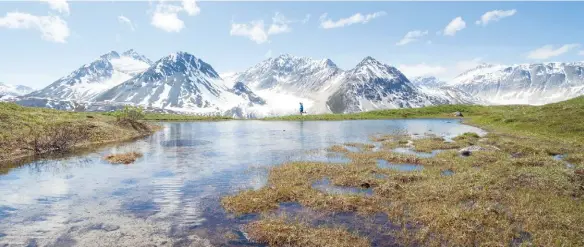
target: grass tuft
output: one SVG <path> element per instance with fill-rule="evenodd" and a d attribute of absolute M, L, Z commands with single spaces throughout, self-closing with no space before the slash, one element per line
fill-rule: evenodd
<path fill-rule="evenodd" d="M 279 217 L 272 219 L 263 219 L 246 225 L 245 229 L 251 239 L 259 243 L 267 244 L 270 246 L 303 246 L 326 247 L 361 247 L 370 246 L 368 240 L 355 234 L 349 232 L 343 229 L 337 228 L 314 227 L 298 222 L 289 223 Z"/>
<path fill-rule="evenodd" d="M 104 159 L 113 164 L 130 164 L 132 163 L 139 158 L 143 156 L 143 154 L 138 152 L 129 152 L 127 153 L 113 154 L 107 155 Z"/>

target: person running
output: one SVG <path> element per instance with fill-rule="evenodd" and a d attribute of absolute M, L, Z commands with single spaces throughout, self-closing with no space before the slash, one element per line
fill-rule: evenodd
<path fill-rule="evenodd" d="M 304 103 L 300 102 L 300 115 L 303 115 L 305 113 L 304 110 L 303 104 Z"/>

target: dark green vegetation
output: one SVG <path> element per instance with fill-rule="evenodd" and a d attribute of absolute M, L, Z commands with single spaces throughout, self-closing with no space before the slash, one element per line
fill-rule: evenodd
<path fill-rule="evenodd" d="M 335 164 L 315 162 L 292 162 L 271 168 L 266 186 L 258 190 L 249 190 L 223 198 L 222 203 L 227 210 L 236 214 L 273 212 L 283 202 L 297 202 L 305 207 L 324 212 L 355 212 L 366 215 L 385 212 L 394 223 L 402 225 L 402 229 L 391 232 L 401 244 L 429 246 L 584 246 L 584 121 L 584 97 L 543 106 L 446 106 L 346 115 L 327 115 L 322 117 L 339 119 L 343 116 L 360 116 L 364 118 L 399 118 L 399 113 L 418 112 L 424 117 L 442 117 L 459 110 L 467 117 L 466 121 L 492 131 L 483 138 L 469 132 L 457 137 L 451 143 L 433 136 L 417 139 L 398 133 L 372 137 L 371 140 L 380 144 L 381 149 L 375 151 L 367 148 L 353 153 L 341 145 L 332 146 L 329 151 L 342 152 L 352 161 L 348 164 Z M 310 242 L 312 246 L 335 246 L 339 243 L 318 241 L 322 236 L 314 233 L 324 228 L 306 223 L 287 222 L 273 216 L 265 216 L 262 220 L 248 225 L 251 239 L 274 246 L 303 246 Z M 364 187 L 373 188 L 373 196 L 354 194 L 328 194 L 312 187 L 313 183 L 326 177 L 336 186 Z M 424 158 L 392 152 L 392 148 L 404 146 L 423 151 L 446 150 L 431 158 Z M 421 164 L 425 169 L 418 171 L 402 171 L 377 167 L 377 159 L 396 164 Z M 457 149 L 474 145 L 483 148 L 465 157 L 460 155 Z M 564 161 L 553 158 L 556 154 L 564 154 Z M 342 230 L 346 235 L 352 231 Z M 366 146 L 356 144 L 344 146 Z"/>
<path fill-rule="evenodd" d="M 129 140 L 151 134 L 160 127 L 139 121 L 139 114 L 131 109 L 122 113 L 118 113 L 118 117 L 107 116 L 99 113 L 87 113 L 67 112 L 41 108 L 34 108 L 24 107 L 9 103 L 0 103 L 0 162 L 28 156 L 50 153 L 63 153 L 74 147 L 82 147 L 94 144 L 99 144 Z"/>
<path fill-rule="evenodd" d="M 212 121 L 231 120 L 234 118 L 223 116 L 205 116 L 197 115 L 179 114 L 157 113 L 148 113 L 144 112 L 142 108 L 136 107 L 126 106 L 125 108 L 119 111 L 104 113 L 102 114 L 106 115 L 111 116 L 118 118 L 123 117 L 135 120 L 163 121 Z"/>

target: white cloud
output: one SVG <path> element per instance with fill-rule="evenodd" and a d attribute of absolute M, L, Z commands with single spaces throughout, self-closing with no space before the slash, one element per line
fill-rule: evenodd
<path fill-rule="evenodd" d="M 15 12 L 10 12 L 4 17 L 0 17 L 0 27 L 3 27 L 13 29 L 35 29 L 41 32 L 42 38 L 45 40 L 60 43 L 65 43 L 70 34 L 70 32 L 66 21 L 57 16 L 35 16 L 27 13 Z"/>
<path fill-rule="evenodd" d="M 580 50 L 582 51 L 579 51 L 579 55 L 584 55 L 584 50 Z"/>
<path fill-rule="evenodd" d="M 269 58 L 272 57 L 272 50 L 270 50 L 272 49 L 268 50 L 264 56 L 265 58 Z"/>
<path fill-rule="evenodd" d="M 311 15 L 309 14 L 307 14 L 305 18 L 301 21 L 303 24 L 307 23 L 310 19 Z"/>
<path fill-rule="evenodd" d="M 398 45 L 405 45 L 412 42 L 416 41 L 420 38 L 426 36 L 428 33 L 428 31 L 414 30 L 413 31 L 409 31 L 400 41 L 395 44 Z"/>
<path fill-rule="evenodd" d="M 69 14 L 70 12 L 69 6 L 66 0 L 40 0 L 49 4 L 50 8 L 64 14 Z"/>
<path fill-rule="evenodd" d="M 118 16 L 118 21 L 121 23 L 128 25 L 133 32 L 135 30 L 135 28 L 131 20 L 128 18 L 122 15 L 120 16 Z"/>
<path fill-rule="evenodd" d="M 497 10 L 489 11 L 485 13 L 481 16 L 481 19 L 476 21 L 476 24 L 486 26 L 489 22 L 493 22 L 498 21 L 504 18 L 512 16 L 518 12 L 514 9 L 510 9 L 512 10 Z"/>
<path fill-rule="evenodd" d="M 469 60 L 463 60 L 458 62 L 454 65 L 453 72 L 456 75 L 458 75 L 471 69 L 473 69 L 477 67 L 479 65 L 483 63 L 483 58 L 479 57 Z"/>
<path fill-rule="evenodd" d="M 373 19 L 386 15 L 386 12 L 380 11 L 381 12 L 370 13 L 372 14 L 362 15 L 361 13 L 357 13 L 347 18 L 342 18 L 337 21 L 333 21 L 331 18 L 327 19 L 327 13 L 324 13 L 320 18 L 321 24 L 320 22 L 320 27 L 325 29 L 336 28 L 342 27 L 358 23 L 363 23 L 361 24 L 367 23 Z"/>
<path fill-rule="evenodd" d="M 272 22 L 266 30 L 265 24 L 263 20 L 256 20 L 249 23 L 232 23 L 230 33 L 231 36 L 241 36 L 246 37 L 259 44 L 261 44 L 269 41 L 269 36 L 284 33 L 290 32 L 293 30 L 290 26 L 291 23 L 306 23 L 310 17 L 308 14 L 305 19 L 301 20 L 292 20 L 288 19 L 283 15 L 277 12 L 276 12 L 272 18 Z"/>
<path fill-rule="evenodd" d="M 156 27 L 165 31 L 170 32 L 179 32 L 185 27 L 184 23 L 178 16 L 179 13 L 184 12 L 191 16 L 194 16 L 200 13 L 200 8 L 197 6 L 196 1 L 190 0 L 182 0 L 182 6 L 165 4 L 162 0 L 157 6 L 152 17 L 151 24 Z"/>
<path fill-rule="evenodd" d="M 187 12 L 188 15 L 193 16 L 197 15 L 200 13 L 200 9 L 197 4 L 195 0 L 182 0 L 183 8 L 185 12 Z"/>
<path fill-rule="evenodd" d="M 558 56 L 567 52 L 575 48 L 579 47 L 579 44 L 566 44 L 557 48 L 556 48 L 552 45 L 546 45 L 529 52 L 527 55 L 528 58 L 533 59 L 547 59 L 553 57 Z"/>
<path fill-rule="evenodd" d="M 444 31 L 443 29 L 443 34 L 447 36 L 454 36 L 456 32 L 457 32 L 465 28 L 466 26 L 466 24 L 464 20 L 460 16 L 455 18 L 445 27 Z"/>
<path fill-rule="evenodd" d="M 259 44 L 265 43 L 268 39 L 268 35 L 264 27 L 264 23 L 262 19 L 257 21 L 253 21 L 248 24 L 244 23 L 232 23 L 230 34 L 232 36 L 242 36 L 246 37 Z"/>
<path fill-rule="evenodd" d="M 268 30 L 268 34 L 276 34 L 289 32 L 292 30 L 291 29 L 288 24 L 292 22 L 288 20 L 284 16 L 277 12 L 276 12 L 273 18 L 272 19 L 272 23 L 269 29 Z"/>
<path fill-rule="evenodd" d="M 421 76 L 434 76 L 439 77 L 439 76 L 444 74 L 447 70 L 446 68 L 438 65 L 429 65 L 425 63 L 420 63 L 422 64 L 406 65 L 400 65 L 399 64 L 398 69 L 402 72 L 409 78 L 411 78 Z"/>

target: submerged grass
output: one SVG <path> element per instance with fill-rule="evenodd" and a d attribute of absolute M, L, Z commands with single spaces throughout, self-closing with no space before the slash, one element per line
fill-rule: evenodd
<path fill-rule="evenodd" d="M 471 112 L 460 109 L 466 116 L 480 116 L 471 120 L 493 131 L 482 138 L 475 134 L 465 133 L 449 142 L 433 137 L 412 140 L 413 148 L 417 150 L 429 151 L 437 149 L 447 149 L 434 157 L 424 158 L 391 152 L 388 148 L 377 151 L 345 152 L 351 162 L 345 165 L 313 162 L 294 162 L 271 168 L 266 187 L 256 190 L 245 191 L 223 198 L 222 204 L 228 211 L 238 214 L 268 212 L 277 208 L 281 202 L 297 202 L 306 207 L 333 212 L 353 211 L 363 214 L 385 213 L 396 223 L 402 223 L 403 229 L 391 233 L 404 245 L 416 243 L 426 246 L 584 246 L 584 173 L 582 149 L 582 119 L 584 115 L 572 116 L 584 109 L 584 97 L 569 101 L 540 107 L 516 106 L 495 107 L 497 113 L 490 116 L 480 115 L 482 107 L 471 107 Z M 292 227 L 293 223 L 279 221 L 276 227 L 255 227 L 255 233 L 266 238 L 276 235 L 288 242 L 263 242 L 272 245 L 304 246 L 298 241 L 312 235 L 313 231 L 294 231 L 287 234 L 286 227 Z M 374 191 L 372 197 L 355 194 L 327 194 L 311 187 L 314 182 L 325 178 L 330 179 L 332 186 L 371 187 Z M 417 171 L 400 171 L 378 167 L 376 162 L 380 159 L 396 164 L 402 163 L 423 165 L 424 169 Z M 395 147 L 406 144 L 404 135 L 375 136 L 371 139 L 388 147 Z M 467 157 L 460 156 L 457 149 L 472 145 L 481 146 L 482 150 L 473 152 Z M 555 159 L 553 155 L 563 154 L 564 160 Z M 443 171 L 449 171 L 452 175 L 444 176 Z M 450 112 L 452 108 L 435 108 L 446 109 Z"/>
<path fill-rule="evenodd" d="M 159 126 L 132 120 L 119 121 L 114 117 L 96 113 L 87 113 L 67 112 L 41 108 L 22 107 L 11 103 L 0 103 L 0 162 L 12 160 L 23 157 L 54 152 L 66 152 L 73 148 L 105 143 L 129 140 L 151 134 L 159 128 Z"/>
<path fill-rule="evenodd" d="M 130 164 L 132 163 L 139 158 L 143 156 L 143 154 L 138 152 L 129 152 L 127 153 L 113 154 L 107 155 L 104 159 L 113 164 Z"/>

